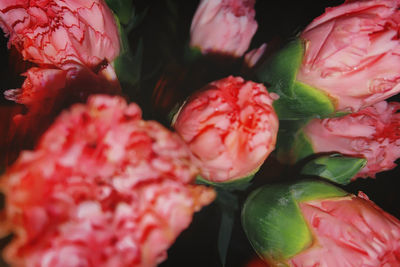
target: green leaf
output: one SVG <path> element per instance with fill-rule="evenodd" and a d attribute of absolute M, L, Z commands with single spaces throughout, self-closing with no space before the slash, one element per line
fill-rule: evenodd
<path fill-rule="evenodd" d="M 141 77 L 142 66 L 143 56 L 143 43 L 140 39 L 135 52 L 133 56 L 130 51 L 126 50 L 121 53 L 114 62 L 114 67 L 117 75 L 120 82 L 125 83 L 132 85 L 136 85 L 140 81 Z"/>
<path fill-rule="evenodd" d="M 219 206 L 221 210 L 221 220 L 220 227 L 218 235 L 218 250 L 222 266 L 225 266 L 226 262 L 226 258 L 231 238 L 233 228 L 235 219 L 235 213 L 239 207 L 239 201 L 237 196 L 230 192 L 222 190 L 217 190 L 218 194 L 216 202 Z"/>
<path fill-rule="evenodd" d="M 335 155 L 330 155 L 319 157 L 307 163 L 303 168 L 301 172 L 303 174 L 311 175 L 315 175 L 329 180 L 339 184 L 346 185 L 351 182 L 351 180 L 361 169 L 365 167 L 367 160 L 363 158 L 359 158 L 353 157 L 343 156 L 339 154 L 333 154 Z"/>
<path fill-rule="evenodd" d="M 119 20 L 122 24 L 128 24 L 133 14 L 133 9 L 132 0 L 106 0 L 107 5 L 112 9 L 114 13 L 118 16 Z"/>
<path fill-rule="evenodd" d="M 313 243 L 313 238 L 311 233 L 298 205 L 298 202 L 313 200 L 346 196 L 349 194 L 339 188 L 325 182 L 308 180 L 310 181 L 303 181 L 292 184 L 276 185 L 267 185 L 260 188 L 251 193 L 244 205 L 242 211 L 242 224 L 245 232 L 250 242 L 255 250 L 264 260 L 277 266 L 286 264 L 288 259 L 306 249 Z"/>
<path fill-rule="evenodd" d="M 150 7 L 146 7 L 141 13 L 136 13 L 134 7 L 132 13 L 130 20 L 126 24 L 125 29 L 127 33 L 128 33 L 140 24 L 144 19 L 148 12 L 149 8 Z"/>

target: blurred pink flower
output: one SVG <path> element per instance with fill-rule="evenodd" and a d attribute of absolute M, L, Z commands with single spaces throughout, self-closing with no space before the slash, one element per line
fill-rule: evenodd
<path fill-rule="evenodd" d="M 245 53 L 249 46 L 252 38 L 256 31 L 258 26 L 255 20 L 254 0 L 201 0 L 201 1 L 193 18 L 191 26 L 191 33 L 190 46 L 199 48 L 203 54 L 212 53 L 222 54 L 236 57 L 240 57 Z"/>
<path fill-rule="evenodd" d="M 340 117 L 323 119 L 314 119 L 304 128 L 304 132 L 308 138 L 312 145 L 314 152 L 338 152 L 342 154 L 359 157 L 363 157 L 367 159 L 367 165 L 353 178 L 360 177 L 375 177 L 376 173 L 394 168 L 396 165 L 395 160 L 400 157 L 400 113 L 396 113 L 400 110 L 400 103 L 384 101 L 363 109 L 358 112 Z"/>
<path fill-rule="evenodd" d="M 400 50 L 399 31 L 400 19 L 400 0 L 366 0 L 362 1 L 348 1 L 337 7 L 326 9 L 326 13 L 317 18 L 306 28 L 301 37 L 305 42 L 305 55 L 297 76 L 297 80 L 324 91 L 331 97 L 337 105 L 337 110 L 357 111 L 362 108 L 381 101 L 400 92 Z"/>
<path fill-rule="evenodd" d="M 32 149 L 37 143 L 40 137 L 47 129 L 63 109 L 68 108 L 71 104 L 79 102 L 86 102 L 88 95 L 99 93 L 108 94 L 118 94 L 121 90 L 113 68 L 109 65 L 95 73 L 89 69 L 81 65 L 76 65 L 69 70 L 40 68 L 36 67 L 31 68 L 23 74 L 26 78 L 21 88 L 8 90 L 4 93 L 7 98 L 25 106 L 26 111 L 14 115 L 7 135 L 9 144 L 8 149 L 3 151 L 6 157 L 7 164 L 12 163 L 16 158 L 21 150 L 26 149 Z"/>
<path fill-rule="evenodd" d="M 95 68 L 104 61 L 111 62 L 119 53 L 120 45 L 118 29 L 111 11 L 103 0 L 76 0 L 38 1 L 20 0 L 16 1 L 0 0 L 0 26 L 9 38 L 9 45 L 14 45 L 22 54 L 25 60 L 31 61 L 41 65 L 53 65 L 64 69 L 66 64 L 73 63 L 81 64 L 91 68 Z"/>
<path fill-rule="evenodd" d="M 328 199 L 319 199 L 299 203 L 300 209 L 314 237 L 314 242 L 310 247 L 296 255 L 289 260 L 291 266 L 311 267 L 316 266 L 352 267 L 367 266 L 400 266 L 400 221 L 394 217 L 385 212 L 368 199 L 366 195 L 360 192 L 358 197 L 353 195 Z"/>
<path fill-rule="evenodd" d="M 98 95 L 90 97 L 87 105 L 78 104 L 62 114 L 43 136 L 36 150 L 23 152 L 2 178 L 2 190 L 6 197 L 6 226 L 16 235 L 13 241 L 5 250 L 5 257 L 8 262 L 17 266 L 155 266 L 167 258 L 166 251 L 179 235 L 191 222 L 193 213 L 211 202 L 215 196 L 214 190 L 192 183 L 198 170 L 191 165 L 189 153 L 185 145 L 179 137 L 153 121 L 142 121 L 140 108 L 135 104 L 128 105 L 122 98 Z"/>
<path fill-rule="evenodd" d="M 0 26 L 9 38 L 9 46 L 12 46 L 22 54 L 23 59 L 34 63 L 16 65 L 26 78 L 21 88 L 4 91 L 6 98 L 26 106 L 27 112 L 15 116 L 8 137 L 10 144 L 9 150 L 5 152 L 8 163 L 12 162 L 21 149 L 32 148 L 40 135 L 44 132 L 61 110 L 73 103 L 87 100 L 87 96 L 93 93 L 112 94 L 119 94 L 121 88 L 111 63 L 120 52 L 120 42 L 118 30 L 113 14 L 103 0 L 80 0 L 34 1 L 22 0 L 14 1 L 0 0 Z M 11 58 L 18 60 L 15 55 Z"/>
<path fill-rule="evenodd" d="M 272 106 L 274 96 L 269 95 L 264 85 L 244 80 L 239 77 L 231 76 L 209 84 L 199 92 L 193 95 L 183 106 L 177 115 L 174 123 L 174 127 L 188 145 L 192 153 L 194 162 L 200 167 L 202 177 L 212 182 L 224 182 L 246 177 L 250 175 L 260 167 L 275 146 L 278 127 L 278 119 Z"/>

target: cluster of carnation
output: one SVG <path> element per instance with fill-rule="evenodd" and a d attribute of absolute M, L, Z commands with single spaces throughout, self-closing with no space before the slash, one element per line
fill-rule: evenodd
<path fill-rule="evenodd" d="M 15 238 L 5 251 L 5 256 L 8 261 L 19 266 L 155 266 L 166 258 L 166 251 L 183 229 L 191 223 L 193 213 L 213 201 L 215 194 L 213 190 L 199 185 L 192 185 L 197 170 L 191 165 L 189 154 L 184 144 L 179 137 L 154 121 L 142 121 L 140 108 L 135 104 L 127 104 L 121 97 L 91 96 L 87 105 L 78 104 L 62 114 L 42 138 L 36 150 L 23 152 L 17 161 L 2 178 L 2 190 L 6 196 L 6 212 L 8 227 L 15 233 Z"/>
<path fill-rule="evenodd" d="M 195 184 L 196 175 L 203 182 L 223 188 L 249 181 L 275 148 L 278 135 L 279 119 L 285 120 L 288 111 L 290 122 L 303 123 L 296 130 L 281 128 L 280 133 L 303 137 L 302 141 L 311 148 L 301 154 L 339 153 L 347 156 L 365 158 L 367 163 L 354 177 L 375 177 L 376 173 L 394 168 L 400 155 L 400 103 L 384 101 L 400 92 L 400 10 L 400 0 L 348 0 L 315 19 L 296 39 L 299 49 L 285 54 L 294 56 L 280 61 L 266 60 L 267 70 L 279 77 L 270 81 L 259 63 L 266 49 L 266 44 L 247 52 L 258 25 L 255 19 L 255 0 L 201 0 L 192 20 L 189 46 L 203 55 L 218 55 L 235 60 L 241 59 L 262 83 L 231 76 L 216 80 L 205 85 L 182 104 L 172 123 L 177 133 L 173 133 L 154 121 L 144 121 L 139 107 L 133 103 L 129 104 L 120 96 L 121 88 L 112 64 L 121 51 L 119 30 L 113 14 L 104 0 L 9 1 L 0 0 L 0 26 L 23 59 L 36 65 L 22 74 L 26 79 L 20 88 L 5 91 L 5 97 L 27 107 L 27 113 L 14 116 L 9 137 L 15 153 L 36 144 L 34 151 L 23 151 L 1 178 L 0 188 L 5 195 L 5 222 L 0 230 L 14 232 L 14 240 L 5 248 L 5 260 L 16 266 L 155 266 L 166 259 L 168 249 L 180 233 L 190 225 L 194 213 L 212 202 L 216 196 L 213 188 Z M 247 199 L 242 215 L 244 229 L 254 247 L 267 263 L 278 265 L 283 262 L 292 266 L 396 266 L 400 264 L 400 222 L 379 208 L 362 193 L 357 197 L 333 187 L 313 181 L 285 186 L 259 188 Z M 73 103 L 82 102 L 65 111 L 51 124 L 61 110 Z M 322 113 L 301 113 L 314 107 Z M 288 154 L 297 148 L 290 147 Z"/>
<path fill-rule="evenodd" d="M 22 56 L 23 60 L 32 62 L 31 66 L 25 66 L 22 74 L 26 79 L 20 88 L 7 90 L 4 94 L 7 99 L 25 105 L 27 112 L 16 115 L 13 119 L 13 124 L 7 137 L 12 145 L 7 154 L 11 162 L 21 150 L 32 147 L 50 125 L 60 111 L 72 103 L 85 102 L 88 96 L 95 93 L 108 94 L 119 94 L 121 89 L 113 68 L 110 63 L 120 54 L 120 39 L 117 26 L 112 12 L 103 0 L 65 1 L 9 1 L 1 0 L 0 5 L 0 26 L 9 38 L 8 45 L 14 47 Z"/>
<path fill-rule="evenodd" d="M 0 4 L 0 26 L 9 37 L 9 45 L 15 46 L 25 59 L 41 65 L 53 65 L 61 69 L 66 69 L 66 63 L 78 63 L 93 68 L 104 60 L 111 62 L 119 53 L 120 48 L 118 31 L 116 31 L 116 24 L 112 13 L 103 0 L 87 0 L 79 1 L 75 0 L 39 1 L 22 0 L 15 2 L 2 0 Z"/>
<path fill-rule="evenodd" d="M 242 222 L 246 233 L 259 256 L 263 258 L 271 266 L 290 266 L 297 267 L 326 266 L 354 267 L 363 266 L 398 266 L 400 261 L 400 221 L 396 218 L 385 212 L 374 203 L 362 192 L 355 196 L 329 183 L 313 180 L 295 181 L 290 184 L 272 184 L 263 186 L 252 192 L 245 202 L 242 214 Z"/>

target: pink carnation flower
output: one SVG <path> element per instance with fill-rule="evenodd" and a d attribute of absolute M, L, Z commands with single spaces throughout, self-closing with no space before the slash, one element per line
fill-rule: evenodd
<path fill-rule="evenodd" d="M 258 26 L 255 20 L 254 0 L 202 0 L 199 5 L 193 18 L 191 26 L 191 33 L 190 46 L 199 48 L 203 54 L 212 53 L 216 53 L 228 55 L 236 57 L 240 57 L 245 53 L 249 46 L 252 38 L 256 31 Z"/>
<path fill-rule="evenodd" d="M 399 31 L 400 19 L 400 0 L 366 0 L 362 1 L 347 1 L 338 7 L 328 8 L 324 14 L 314 20 L 300 36 L 306 42 L 303 62 L 297 75 L 297 80 L 301 82 L 312 86 L 324 91 L 333 99 L 339 110 L 357 111 L 361 108 L 377 103 L 400 92 L 400 50 Z"/>
<path fill-rule="evenodd" d="M 358 197 L 330 184 L 319 181 L 306 180 L 290 184 L 284 184 L 266 185 L 257 189 L 251 193 L 243 205 L 242 214 L 242 225 L 249 240 L 259 256 L 271 266 L 314 267 L 389 267 L 400 266 L 400 221 L 377 206 L 363 193 L 359 192 Z"/>
<path fill-rule="evenodd" d="M 344 267 L 375 266 L 400 266 L 400 222 L 394 217 L 385 212 L 368 199 L 366 195 L 360 192 L 358 197 L 351 195 L 340 198 L 324 199 L 314 200 L 298 203 L 301 211 L 314 237 L 313 245 L 289 260 L 290 266 L 299 267 L 327 266 Z"/>
<path fill-rule="evenodd" d="M 369 107 L 365 108 L 356 113 L 354 113 L 340 117 L 323 119 L 314 119 L 305 127 L 304 132 L 311 143 L 315 153 L 324 152 L 338 152 L 342 154 L 358 157 L 362 157 L 367 159 L 367 165 L 354 177 L 375 177 L 376 173 L 394 168 L 397 165 L 393 162 L 400 157 L 400 136 L 398 132 L 400 128 L 400 113 L 396 113 L 400 108 L 400 104 L 396 102 L 388 103 L 384 101 Z"/>
<path fill-rule="evenodd" d="M 256 171 L 275 147 L 278 127 L 278 118 L 272 106 L 273 98 L 267 91 L 264 85 L 244 80 L 239 77 L 229 77 L 210 83 L 198 93 L 193 95 L 183 106 L 177 115 L 174 123 L 174 127 L 188 145 L 192 153 L 193 161 L 200 167 L 202 177 L 210 181 L 219 182 L 230 181 L 248 176 Z"/>
<path fill-rule="evenodd" d="M 103 0 L 76 0 L 38 1 L 20 0 L 16 1 L 0 0 L 0 26 L 9 38 L 9 45 L 14 45 L 22 54 L 25 60 L 31 61 L 41 65 L 52 65 L 63 68 L 66 63 L 78 63 L 93 68 L 105 60 L 111 62 L 119 54 L 120 46 L 118 30 L 112 13 Z"/>
<path fill-rule="evenodd" d="M 15 115 L 9 138 L 11 145 L 9 151 L 5 152 L 12 163 L 15 156 L 11 153 L 18 154 L 21 148 L 31 148 L 37 142 L 37 138 L 46 130 L 60 110 L 73 103 L 86 100 L 88 95 L 93 93 L 112 94 L 120 94 L 120 86 L 113 68 L 110 63 L 120 52 L 120 43 L 118 29 L 111 11 L 103 0 L 80 0 L 34 1 L 22 0 L 14 1 L 0 0 L 0 26 L 9 38 L 9 46 L 12 46 L 22 54 L 23 59 L 35 63 L 37 67 L 22 70 L 26 79 L 20 88 L 5 91 L 5 98 L 23 104 L 28 108 L 26 114 Z"/>
<path fill-rule="evenodd" d="M 62 114 L 45 134 L 35 151 L 24 151 L 2 178 L 2 189 L 6 197 L 6 213 L 8 226 L 15 235 L 14 241 L 5 249 L 6 260 L 13 265 L 22 266 L 155 266 L 166 258 L 166 251 L 178 236 L 191 222 L 193 213 L 211 202 L 216 195 L 212 189 L 192 184 L 197 171 L 190 163 L 190 157 L 185 145 L 177 135 L 169 131 L 154 121 L 142 121 L 140 108 L 135 104 L 128 105 L 122 98 L 97 95 L 90 97 L 87 105 L 74 105 L 71 110 Z"/>
<path fill-rule="evenodd" d="M 111 94 L 116 94 L 120 92 L 119 83 L 112 67 L 108 65 L 96 74 L 89 69 L 80 65 L 76 65 L 75 67 L 67 71 L 60 69 L 49 69 L 33 67 L 23 74 L 26 78 L 21 89 L 10 89 L 5 92 L 5 96 L 9 99 L 21 104 L 25 105 L 27 111 L 14 115 L 7 138 L 10 145 L 8 149 L 3 151 L 7 158 L 10 164 L 22 149 L 30 149 L 36 145 L 40 137 L 47 129 L 62 110 L 77 102 L 85 102 L 89 95 L 98 93 Z"/>

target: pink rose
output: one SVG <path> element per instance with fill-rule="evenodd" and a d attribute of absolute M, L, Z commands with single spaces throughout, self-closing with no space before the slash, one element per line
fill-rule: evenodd
<path fill-rule="evenodd" d="M 400 29 L 400 0 L 365 0 L 363 1 L 348 1 L 337 7 L 326 9 L 326 13 L 315 19 L 302 33 L 301 37 L 305 42 L 305 53 L 302 64 L 297 75 L 297 80 L 326 92 L 335 102 L 338 110 L 357 111 L 362 108 L 381 101 L 400 92 L 400 43 L 398 33 Z"/>
<path fill-rule="evenodd" d="M 398 132 L 400 128 L 400 113 L 396 113 L 400 108 L 400 103 L 394 102 L 388 103 L 384 101 L 363 109 L 358 112 L 340 117 L 323 119 L 314 119 L 305 127 L 303 131 L 311 143 L 315 153 L 324 152 L 338 152 L 342 154 L 358 157 L 362 157 L 367 159 L 367 165 L 353 178 L 360 177 L 375 177 L 376 173 L 394 168 L 396 165 L 395 160 L 400 157 L 400 136 Z"/>
<path fill-rule="evenodd" d="M 254 0 L 202 0 L 199 5 L 192 21 L 191 28 L 191 33 L 190 46 L 199 48 L 203 54 L 212 53 L 224 54 L 236 57 L 241 57 L 249 47 L 252 38 L 256 31 L 258 26 L 255 20 Z"/>
<path fill-rule="evenodd" d="M 215 196 L 214 190 L 193 184 L 197 169 L 192 166 L 187 148 L 180 138 L 154 121 L 145 121 L 141 119 L 141 111 L 136 104 L 127 104 L 122 98 L 98 95 L 90 97 L 87 105 L 79 104 L 75 105 L 68 111 L 63 113 L 43 136 L 35 151 L 25 151 L 1 179 L 2 184 L 1 188 L 6 197 L 6 224 L 15 235 L 13 242 L 5 249 L 5 259 L 14 266 L 155 266 L 166 258 L 166 251 L 178 236 L 191 222 L 193 213 L 211 202 Z"/>
<path fill-rule="evenodd" d="M 202 177 L 210 181 L 217 182 L 230 181 L 248 176 L 256 171 L 275 147 L 278 125 L 278 119 L 272 106 L 273 98 L 268 93 L 264 85 L 244 80 L 239 77 L 230 77 L 210 83 L 202 90 L 191 97 L 183 106 L 177 115 L 174 123 L 174 127 L 188 145 L 192 153 L 193 161 L 200 167 Z"/>
<path fill-rule="evenodd" d="M 306 201 L 299 204 L 300 209 L 314 236 L 313 244 L 307 249 L 291 258 L 289 262 L 291 266 L 301 266 L 305 267 L 320 266 L 352 267 L 367 266 L 400 266 L 400 221 L 394 217 L 385 212 L 368 199 L 366 195 L 360 192 L 358 197 L 352 195 L 340 198 L 325 199 Z"/>
<path fill-rule="evenodd" d="M 118 30 L 112 13 L 103 0 L 76 0 L 36 1 L 22 0 L 14 1 L 0 0 L 0 26 L 9 38 L 9 45 L 14 45 L 22 54 L 25 60 L 31 61 L 41 65 L 52 65 L 62 68 L 68 63 L 76 63 L 84 65 L 90 68 L 95 68 L 104 61 L 111 62 L 119 54 L 120 46 Z"/>

